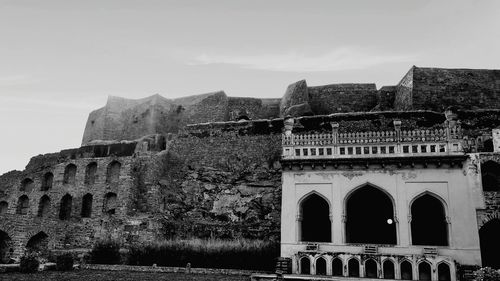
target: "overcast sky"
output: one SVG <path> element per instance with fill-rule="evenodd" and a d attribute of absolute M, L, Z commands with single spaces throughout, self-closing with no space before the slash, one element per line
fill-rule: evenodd
<path fill-rule="evenodd" d="M 32 156 L 80 146 L 86 120 L 90 111 L 104 106 L 108 95 L 139 98 L 158 93 L 169 98 L 221 90 L 232 96 L 281 97 L 289 83 L 305 78 L 309 85 L 355 82 L 373 82 L 379 86 L 396 84 L 412 65 L 422 66 L 500 69 L 500 0 L 405 1 L 367 0 L 334 1 L 212 0 L 189 1 L 115 0 L 44 1 L 0 0 L 0 174 L 15 169 L 22 170 Z"/>

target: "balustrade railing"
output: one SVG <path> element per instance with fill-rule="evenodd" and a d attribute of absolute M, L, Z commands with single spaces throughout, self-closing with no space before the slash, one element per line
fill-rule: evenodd
<path fill-rule="evenodd" d="M 461 153 L 462 147 L 462 132 L 460 126 L 451 126 L 440 129 L 431 129 L 401 130 L 397 125 L 394 131 L 377 131 L 342 133 L 338 133 L 338 125 L 335 125 L 331 133 L 307 134 L 292 134 L 290 130 L 288 133 L 283 134 L 282 140 L 283 152 L 283 158 L 317 158 L 340 157 L 365 157 L 384 156 L 426 154 L 440 154 Z"/>

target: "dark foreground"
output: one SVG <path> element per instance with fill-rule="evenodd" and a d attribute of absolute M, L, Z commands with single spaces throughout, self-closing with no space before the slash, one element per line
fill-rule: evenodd
<path fill-rule="evenodd" d="M 74 270 L 76 271 L 64 272 L 59 272 L 53 271 L 33 273 L 34 274 L 8 273 L 0 273 L 0 280 L 19 281 L 36 281 L 40 280 L 49 281 L 113 281 L 115 280 L 128 281 L 136 280 L 141 281 L 157 281 L 161 280 L 178 281 L 250 281 L 250 276 L 237 276 L 213 274 L 195 274 L 173 273 L 162 273 L 140 272 L 112 271 L 82 270 Z"/>

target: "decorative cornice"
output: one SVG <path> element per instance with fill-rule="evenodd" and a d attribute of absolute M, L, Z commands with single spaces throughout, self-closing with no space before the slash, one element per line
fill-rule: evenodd
<path fill-rule="evenodd" d="M 341 166 L 346 166 L 351 169 L 355 166 L 361 166 L 367 168 L 371 165 L 381 165 L 383 169 L 387 165 L 397 165 L 398 168 L 408 167 L 412 168 L 417 164 L 421 164 L 425 168 L 427 168 L 429 164 L 433 164 L 437 167 L 443 167 L 443 164 L 447 164 L 447 166 L 452 167 L 462 168 L 464 162 L 468 157 L 468 155 L 462 155 L 425 156 L 399 157 L 384 157 L 362 158 L 350 158 L 306 159 L 281 159 L 280 161 L 284 170 L 290 170 L 294 167 L 299 167 L 299 169 L 303 169 L 305 167 L 309 167 L 312 169 L 324 169 L 332 167 L 337 170 Z"/>

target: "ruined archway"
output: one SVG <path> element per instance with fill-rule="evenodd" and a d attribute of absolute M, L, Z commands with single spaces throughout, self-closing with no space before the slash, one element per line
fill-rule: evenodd
<path fill-rule="evenodd" d="M 309 242 L 331 242 L 331 232 L 330 209 L 329 203 L 322 197 L 316 193 L 312 193 L 303 199 L 300 203 L 301 222 L 300 229 L 301 236 L 299 240 Z"/>
<path fill-rule="evenodd" d="M 442 202 L 438 198 L 426 192 L 425 194 L 417 198 L 411 205 L 411 229 L 412 245 L 448 246 L 448 230 L 444 206 Z"/>
<path fill-rule="evenodd" d="M 54 177 L 52 173 L 50 172 L 46 172 L 48 173 L 45 173 L 42 179 L 41 191 L 47 191 L 51 189 L 53 184 L 53 179 Z"/>
<path fill-rule="evenodd" d="M 28 192 L 28 193 L 32 191 L 34 186 L 34 184 L 33 180 L 29 178 L 26 178 L 22 180 L 21 184 L 20 191 Z"/>
<path fill-rule="evenodd" d="M 91 193 L 90 195 L 89 193 L 85 195 L 84 195 L 82 199 L 82 203 L 81 216 L 83 218 L 87 218 L 91 217 L 93 201 L 93 197 Z"/>
<path fill-rule="evenodd" d="M 95 183 L 96 177 L 97 167 L 97 163 L 95 162 L 90 162 L 86 167 L 85 173 L 84 184 L 88 185 L 92 185 Z"/>
<path fill-rule="evenodd" d="M 38 217 L 46 217 L 49 215 L 50 209 L 50 205 L 51 201 L 49 197 L 50 196 L 45 195 L 43 196 L 42 196 L 39 202 L 39 206 L 37 214 Z"/>
<path fill-rule="evenodd" d="M 75 184 L 75 180 L 77 168 L 76 165 L 72 164 L 68 164 L 65 168 L 63 179 L 63 184 L 68 184 L 72 185 Z"/>
<path fill-rule="evenodd" d="M 16 209 L 16 214 L 23 215 L 24 215 L 28 214 L 29 208 L 29 199 L 27 195 L 22 195 L 24 196 L 19 197 Z"/>
<path fill-rule="evenodd" d="M 500 164 L 494 161 L 488 161 L 486 162 L 481 164 L 482 187 L 484 191 L 500 191 Z"/>
<path fill-rule="evenodd" d="M 103 212 L 107 214 L 112 215 L 116 213 L 117 203 L 117 195 L 114 193 L 110 192 L 105 195 L 103 207 Z"/>
<path fill-rule="evenodd" d="M 391 198 L 383 191 L 370 185 L 367 185 L 356 190 L 350 194 L 346 201 L 346 243 L 393 244 L 397 243 L 396 229 L 394 217 L 393 203 Z"/>
<path fill-rule="evenodd" d="M 64 195 L 66 196 L 63 196 L 60 202 L 59 215 L 59 219 L 64 220 L 69 220 L 71 216 L 72 206 L 72 196 L 68 194 Z"/>
<path fill-rule="evenodd" d="M 500 269 L 500 260 L 499 256 L 500 250 L 500 219 L 495 218 L 489 221 L 485 224 L 479 229 L 480 242 L 482 265 L 484 267 L 491 267 L 496 269 Z"/>
<path fill-rule="evenodd" d="M 2 214 L 6 214 L 8 210 L 8 202 L 4 201 L 0 201 L 0 215 Z"/>
<path fill-rule="evenodd" d="M 7 233 L 3 231 L 0 230 L 0 264 L 9 262 L 11 253 L 12 251 L 12 243 L 11 239 Z"/>
<path fill-rule="evenodd" d="M 121 167 L 121 163 L 117 161 L 113 161 L 108 165 L 107 169 L 107 173 L 106 182 L 109 184 L 115 184 L 119 182 L 120 171 Z"/>
<path fill-rule="evenodd" d="M 35 253 L 43 256 L 48 254 L 48 236 L 45 232 L 41 231 L 36 234 L 29 239 L 26 245 L 26 249 L 28 253 Z"/>

